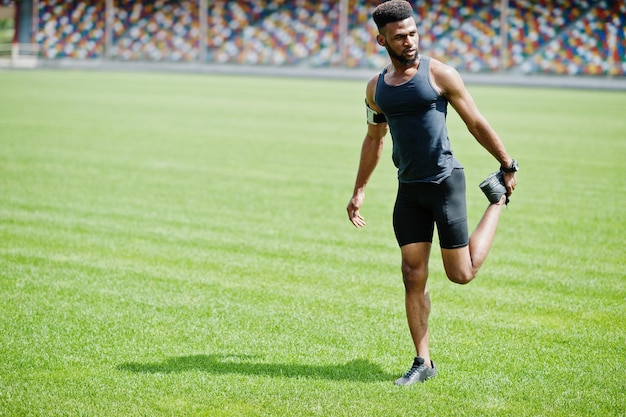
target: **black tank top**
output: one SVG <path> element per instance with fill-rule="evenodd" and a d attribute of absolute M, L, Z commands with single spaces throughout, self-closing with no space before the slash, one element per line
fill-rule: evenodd
<path fill-rule="evenodd" d="M 454 168 L 463 168 L 453 156 L 446 126 L 447 99 L 437 93 L 431 84 L 429 74 L 430 58 L 422 55 L 416 76 L 403 84 L 392 86 L 385 83 L 384 78 L 387 68 L 383 70 L 379 76 L 375 94 L 375 102 L 385 115 L 389 126 L 393 144 L 392 159 L 398 170 L 398 178 L 400 182 L 434 182 L 439 183 L 449 176 Z"/>

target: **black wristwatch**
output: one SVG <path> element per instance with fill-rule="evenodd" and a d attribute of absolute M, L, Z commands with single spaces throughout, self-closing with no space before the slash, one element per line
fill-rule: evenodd
<path fill-rule="evenodd" d="M 500 170 L 503 172 L 508 173 L 518 172 L 519 171 L 519 167 L 517 161 L 513 159 L 510 166 L 507 168 L 501 166 Z"/>

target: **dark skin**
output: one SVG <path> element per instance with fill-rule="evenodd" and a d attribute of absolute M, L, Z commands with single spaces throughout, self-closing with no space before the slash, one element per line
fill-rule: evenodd
<path fill-rule="evenodd" d="M 428 335 L 428 318 L 430 310 L 430 300 L 427 287 L 428 265 L 431 249 L 431 242 L 416 242 L 401 247 L 403 281 L 405 286 L 405 304 L 408 323 L 417 354 L 430 366 L 430 359 Z M 459 73 L 454 68 L 431 58 L 430 71 L 430 80 L 433 87 L 438 93 L 445 97 L 461 118 L 474 138 L 503 166 L 510 166 L 512 159 L 497 134 L 480 112 L 474 100 L 467 90 Z M 489 205 L 475 230 L 471 233 L 469 245 L 454 249 L 441 249 L 443 263 L 448 278 L 455 283 L 466 284 L 474 278 L 484 261 L 493 243 L 498 222 L 505 200 L 504 196 L 500 202 Z M 389 23 L 382 28 L 376 39 L 379 44 L 387 49 L 391 62 L 384 80 L 388 85 L 398 85 L 414 78 L 420 64 L 418 45 L 419 38 L 414 19 L 409 18 L 401 21 Z M 353 193 L 347 207 L 348 217 L 355 227 L 363 227 L 366 223 L 360 212 L 365 196 L 365 188 L 382 155 L 384 139 L 389 130 L 387 122 L 374 125 L 370 123 L 361 149 L 361 156 Z M 366 97 L 369 107 L 382 114 L 374 100 L 378 74 L 367 83 Z M 508 195 L 514 191 L 517 183 L 515 173 L 505 173 L 504 180 Z"/>

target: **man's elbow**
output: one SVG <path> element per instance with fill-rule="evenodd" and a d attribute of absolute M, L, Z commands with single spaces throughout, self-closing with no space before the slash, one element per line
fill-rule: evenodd
<path fill-rule="evenodd" d="M 386 123 L 384 124 L 372 125 L 368 125 L 368 132 L 365 138 L 373 142 L 378 142 L 381 146 L 388 131 L 388 127 Z"/>

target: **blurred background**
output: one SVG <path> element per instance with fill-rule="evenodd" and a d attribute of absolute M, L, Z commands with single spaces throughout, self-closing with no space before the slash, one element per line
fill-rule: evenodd
<path fill-rule="evenodd" d="M 374 43 L 376 30 L 369 13 L 381 0 L 326 0 L 316 1 L 294 0 L 191 0 L 187 1 L 153 0 L 136 1 L 124 0 L 0 0 L 0 60 L 2 66 L 37 66 L 41 61 L 70 60 L 165 62 L 356 68 L 380 68 L 387 62 L 386 52 Z M 465 72 L 492 73 L 586 75 L 609 77 L 626 76 L 626 3 L 622 0 L 474 0 L 428 1 L 412 0 L 421 38 L 420 50 Z"/>

